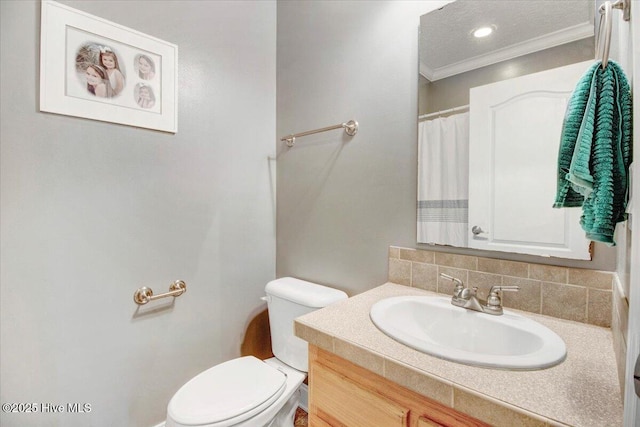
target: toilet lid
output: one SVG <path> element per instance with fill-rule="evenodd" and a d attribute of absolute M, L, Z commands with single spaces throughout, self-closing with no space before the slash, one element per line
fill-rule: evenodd
<path fill-rule="evenodd" d="M 260 406 L 267 406 L 281 395 L 286 385 L 286 374 L 272 367 L 252 356 L 248 356 L 231 360 L 215 366 L 201 373 L 181 387 L 171 400 L 168 406 L 168 415 L 175 421 L 183 425 L 193 425 L 212 424 L 235 418 L 234 423 L 242 421 L 261 411 Z"/>

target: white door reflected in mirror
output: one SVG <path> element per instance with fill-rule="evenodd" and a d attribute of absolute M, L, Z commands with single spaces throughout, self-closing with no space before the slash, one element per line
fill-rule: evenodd
<path fill-rule="evenodd" d="M 552 208 L 557 181 L 557 153 L 566 106 L 576 83 L 593 62 L 586 61 L 470 89 L 469 185 L 469 248 L 492 250 L 576 259 L 591 259 L 590 243 L 580 225 L 581 208 L 561 209 Z"/>

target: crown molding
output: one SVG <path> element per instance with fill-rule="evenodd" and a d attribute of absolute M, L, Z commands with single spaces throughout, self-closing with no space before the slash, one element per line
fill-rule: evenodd
<path fill-rule="evenodd" d="M 524 55 L 590 37 L 594 35 L 594 31 L 593 22 L 587 22 L 577 25 L 501 49 L 493 51 L 487 54 L 481 55 L 443 67 L 432 69 L 422 62 L 420 62 L 420 73 L 431 82 L 486 66 L 518 57 Z"/>

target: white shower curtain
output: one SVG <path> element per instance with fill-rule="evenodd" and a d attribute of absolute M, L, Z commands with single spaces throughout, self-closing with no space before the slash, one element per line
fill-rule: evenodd
<path fill-rule="evenodd" d="M 419 126 L 418 206 L 417 225 L 418 242 L 466 247 L 468 240 L 468 186 L 469 152 L 469 112 L 421 122 Z"/>

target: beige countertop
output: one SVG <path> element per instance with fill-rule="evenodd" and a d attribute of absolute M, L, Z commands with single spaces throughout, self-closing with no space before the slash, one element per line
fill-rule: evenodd
<path fill-rule="evenodd" d="M 561 425 L 593 427 L 622 426 L 622 404 L 610 329 L 514 310 L 510 310 L 535 320 L 556 332 L 567 344 L 567 358 L 563 363 L 548 369 L 533 371 L 514 371 L 480 368 L 447 361 L 414 350 L 385 335 L 374 326 L 369 317 L 370 308 L 376 302 L 384 298 L 407 295 L 441 295 L 406 286 L 387 283 L 371 290 L 298 318 L 295 325 L 296 335 L 312 344 L 336 354 L 399 384 L 493 425 L 510 427 L 516 425 L 534 426 Z"/>

